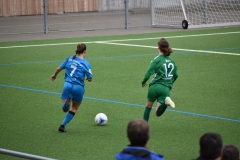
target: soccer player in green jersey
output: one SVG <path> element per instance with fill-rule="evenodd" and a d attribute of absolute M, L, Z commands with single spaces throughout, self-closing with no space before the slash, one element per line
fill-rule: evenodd
<path fill-rule="evenodd" d="M 160 116 L 164 113 L 167 107 L 168 106 L 172 106 L 170 107 L 175 108 L 175 103 L 171 100 L 170 95 L 170 90 L 174 92 L 173 84 L 177 78 L 178 76 L 178 71 L 177 67 L 172 59 L 169 57 L 172 52 L 172 50 L 169 46 L 169 44 L 167 40 L 163 38 L 161 38 L 158 43 L 158 56 L 153 59 L 150 64 L 145 76 L 142 81 L 142 87 L 145 87 L 147 82 L 151 75 L 154 75 L 148 89 L 147 100 L 146 107 L 144 113 L 144 120 L 148 121 L 149 120 L 149 116 L 154 102 L 157 101 L 156 105 L 155 114 L 155 115 L 159 117 Z"/>

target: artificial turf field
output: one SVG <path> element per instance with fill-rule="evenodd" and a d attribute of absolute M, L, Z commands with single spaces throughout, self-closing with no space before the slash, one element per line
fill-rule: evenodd
<path fill-rule="evenodd" d="M 170 94 L 176 105 L 175 109 L 168 108 L 166 112 L 159 118 L 154 116 L 154 109 L 152 110 L 149 122 L 151 130 L 151 138 L 148 144 L 149 148 L 156 152 L 164 155 L 166 160 L 187 160 L 198 157 L 199 143 L 200 136 L 207 132 L 216 132 L 221 134 L 224 144 L 234 144 L 240 149 L 240 27 L 225 28 L 198 30 L 186 30 L 175 32 L 99 37 L 47 40 L 12 42 L 6 42 L 0 43 L 0 70 L 1 74 L 0 81 L 0 148 L 8 149 L 63 160 L 112 160 L 117 152 L 121 151 L 129 143 L 126 136 L 126 126 L 129 121 L 136 118 L 142 118 L 146 101 L 147 87 L 142 88 L 141 83 L 150 62 L 157 54 L 157 42 L 162 36 L 168 40 L 174 52 L 171 56 L 178 67 L 179 77 L 174 85 L 175 91 Z M 59 133 L 57 129 L 65 116 L 61 109 L 61 92 L 64 81 L 64 71 L 60 72 L 55 82 L 51 82 L 50 77 L 58 66 L 69 56 L 75 54 L 76 45 L 81 42 L 85 43 L 87 47 L 86 58 L 91 64 L 94 77 L 91 83 L 86 82 L 84 99 L 75 117 L 66 127 L 67 133 Z M 105 113 L 109 120 L 106 126 L 95 126 L 94 117 L 99 111 Z M 0 159 L 6 160 L 19 159 L 7 155 L 0 155 Z"/>

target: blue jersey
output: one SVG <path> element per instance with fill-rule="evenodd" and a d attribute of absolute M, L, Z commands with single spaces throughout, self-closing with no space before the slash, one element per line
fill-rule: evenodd
<path fill-rule="evenodd" d="M 76 57 L 74 60 L 71 55 L 70 57 L 67 58 L 60 66 L 61 69 L 66 69 L 65 76 L 65 81 L 74 84 L 78 84 L 84 86 L 85 75 L 88 78 L 92 78 L 93 76 L 92 71 L 91 73 L 91 68 L 90 64 L 87 60 L 83 59 L 80 58 L 76 56 Z"/>

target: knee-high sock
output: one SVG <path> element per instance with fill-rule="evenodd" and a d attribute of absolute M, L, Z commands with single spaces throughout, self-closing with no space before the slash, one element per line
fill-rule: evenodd
<path fill-rule="evenodd" d="M 63 126 L 66 126 L 73 118 L 75 114 L 75 113 L 70 111 L 68 112 L 67 112 L 65 117 L 62 123 Z"/>
<path fill-rule="evenodd" d="M 158 109 L 156 113 L 158 117 L 162 115 L 165 111 L 167 107 L 165 104 L 161 104 Z"/>
<path fill-rule="evenodd" d="M 142 118 L 146 121 L 150 120 L 149 119 L 150 114 L 151 110 L 151 108 L 146 107 L 144 113 L 144 117 Z"/>

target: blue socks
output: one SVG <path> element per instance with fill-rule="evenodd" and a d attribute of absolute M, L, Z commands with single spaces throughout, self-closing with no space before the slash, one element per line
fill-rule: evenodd
<path fill-rule="evenodd" d="M 67 111 L 65 118 L 62 123 L 63 126 L 66 126 L 73 118 L 75 114 L 74 112 L 69 111 L 68 113 Z"/>

